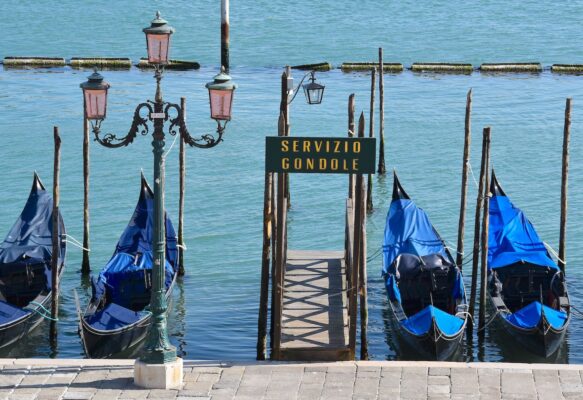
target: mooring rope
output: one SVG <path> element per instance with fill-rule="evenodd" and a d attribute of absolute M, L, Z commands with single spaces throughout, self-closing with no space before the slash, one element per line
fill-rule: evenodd
<path fill-rule="evenodd" d="M 164 152 L 163 158 L 166 158 L 169 153 L 170 153 L 173 148 L 176 141 L 180 135 L 180 132 L 178 132 L 175 136 L 173 141 L 171 145 L 165 153 Z"/>
<path fill-rule="evenodd" d="M 468 160 L 467 164 L 470 171 L 476 187 L 476 189 L 479 189 L 479 186 L 478 181 L 477 181 L 472 168 L 471 165 L 471 164 Z"/>
<path fill-rule="evenodd" d="M 543 243 L 549 252 L 560 262 L 565 265 L 566 265 L 566 261 L 562 260 L 559 256 L 558 254 L 548 243 L 544 242 Z"/>
<path fill-rule="evenodd" d="M 28 304 L 36 305 L 43 310 L 43 312 L 39 311 L 38 307 L 31 310 L 34 311 L 44 318 L 51 321 L 56 322 L 60 321 L 59 320 L 58 318 L 53 318 L 49 316 L 51 312 L 47 309 L 41 304 L 34 301 L 32 301 Z"/>
<path fill-rule="evenodd" d="M 90 252 L 91 250 L 84 247 L 83 246 L 79 241 L 72 236 L 67 234 L 65 234 L 61 235 L 67 238 L 68 238 L 72 239 L 70 240 L 65 239 L 64 242 L 71 244 L 85 251 L 86 251 Z"/>

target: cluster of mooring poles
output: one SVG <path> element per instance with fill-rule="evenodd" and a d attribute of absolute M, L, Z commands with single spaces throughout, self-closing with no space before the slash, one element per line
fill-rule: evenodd
<path fill-rule="evenodd" d="M 483 338 L 486 325 L 486 303 L 488 264 L 489 200 L 493 195 L 490 191 L 491 184 L 490 179 L 492 169 L 490 161 L 491 127 L 487 126 L 483 129 L 481 163 L 475 211 L 475 218 L 470 297 L 469 313 L 474 321 L 478 286 L 478 277 L 480 278 L 478 332 L 479 338 Z M 567 97 L 565 110 L 562 158 L 560 213 L 560 231 L 558 261 L 559 267 L 564 275 L 566 263 L 567 192 L 568 184 L 569 150 L 571 119 L 572 99 Z M 462 167 L 461 197 L 456 262 L 461 271 L 463 264 L 464 246 L 465 219 L 467 196 L 467 186 L 470 162 L 472 91 L 470 89 L 467 95 L 465 121 L 465 134 Z M 468 335 L 472 336 L 473 326 L 468 324 Z"/>

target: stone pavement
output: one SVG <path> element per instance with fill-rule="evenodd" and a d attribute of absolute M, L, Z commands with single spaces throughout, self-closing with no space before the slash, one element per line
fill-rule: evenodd
<path fill-rule="evenodd" d="M 449 399 L 469 400 L 512 399 L 583 399 L 582 365 L 474 363 L 402 362 L 359 362 L 319 363 L 315 364 L 258 362 L 238 363 L 185 361 L 183 386 L 181 390 L 144 390 L 133 385 L 133 360 L 92 360 L 0 359 L 0 399 L 80 399 L 102 400 L 135 399 L 219 400 L 226 399 L 250 400 L 255 399 L 421 399 L 442 400 Z"/>

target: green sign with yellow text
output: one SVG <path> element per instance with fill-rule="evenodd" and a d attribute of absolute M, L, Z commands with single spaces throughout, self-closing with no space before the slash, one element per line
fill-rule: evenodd
<path fill-rule="evenodd" d="M 266 171 L 281 173 L 328 173 L 351 174 L 375 174 L 376 139 L 372 138 L 331 138 L 267 136 L 266 141 Z"/>

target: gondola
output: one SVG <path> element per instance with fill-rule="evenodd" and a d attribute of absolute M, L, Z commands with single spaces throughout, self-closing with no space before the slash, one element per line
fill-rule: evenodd
<path fill-rule="evenodd" d="M 490 188 L 492 196 L 489 201 L 488 276 L 488 294 L 490 309 L 494 317 L 509 335 L 530 352 L 542 357 L 548 357 L 554 354 L 561 344 L 570 321 L 570 312 L 569 299 L 564 275 L 550 256 L 543 242 L 539 237 L 532 224 L 521 210 L 513 205 L 501 187 L 493 171 Z"/>
<path fill-rule="evenodd" d="M 91 277 L 92 296 L 88 306 L 82 316 L 78 306 L 81 336 L 86 355 L 91 358 L 105 358 L 129 352 L 138 347 L 146 336 L 151 320 L 151 314 L 148 310 L 151 296 L 153 255 L 152 246 L 153 214 L 153 193 L 142 174 L 140 196 L 134 212 L 126 228 L 120 238 L 112 257 L 97 277 Z M 170 218 L 165 214 L 166 249 L 165 278 L 166 300 L 170 296 L 176 280 L 178 251 L 176 234 Z"/>
<path fill-rule="evenodd" d="M 403 189 L 395 172 L 394 176 L 392 200 L 387 216 L 383 247 L 383 275 L 390 307 L 393 325 L 398 333 L 420 357 L 430 360 L 450 360 L 460 350 L 467 321 L 467 307 L 466 296 L 461 273 L 444 242 L 431 223 L 427 215 L 422 209 L 418 208 Z"/>
<path fill-rule="evenodd" d="M 51 195 L 46 191 L 38 175 L 34 173 L 33 184 L 27 201 L 20 215 L 4 240 L 0 245 L 0 348 L 5 348 L 15 343 L 41 323 L 44 317 L 50 316 L 52 281 L 51 277 L 53 200 Z M 65 235 L 65 227 L 61 215 L 59 215 L 58 235 L 60 252 L 57 262 L 59 275 L 63 273 L 66 251 L 66 242 L 60 239 Z"/>

